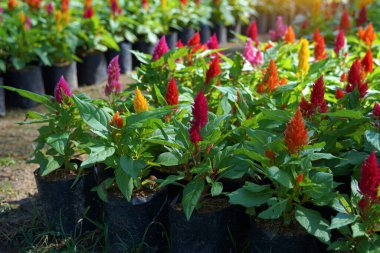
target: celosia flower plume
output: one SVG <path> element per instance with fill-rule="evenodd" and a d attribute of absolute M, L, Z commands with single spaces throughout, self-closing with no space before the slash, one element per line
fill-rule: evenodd
<path fill-rule="evenodd" d="M 148 10 L 149 9 L 149 5 L 148 0 L 142 0 L 141 3 L 141 4 L 143 8 L 143 9 Z"/>
<path fill-rule="evenodd" d="M 290 26 L 288 26 L 287 30 L 284 36 L 284 40 L 286 43 L 293 44 L 295 41 L 295 34 L 293 28 Z"/>
<path fill-rule="evenodd" d="M 72 91 L 71 91 L 69 86 L 63 76 L 62 75 L 58 83 L 55 88 L 55 92 L 54 94 L 57 102 L 61 104 L 64 102 L 64 97 L 66 97 L 68 98 L 72 96 Z"/>
<path fill-rule="evenodd" d="M 253 47 L 251 39 L 248 39 L 246 43 L 245 48 L 243 53 L 243 57 L 254 67 L 260 65 L 264 64 L 264 60 L 261 52 L 258 48 L 256 49 Z"/>
<path fill-rule="evenodd" d="M 87 19 L 89 19 L 93 17 L 94 13 L 92 5 L 92 0 L 87 0 L 85 1 L 84 10 L 83 17 Z"/>
<path fill-rule="evenodd" d="M 256 48 L 259 44 L 258 35 L 258 31 L 256 21 L 253 21 L 249 26 L 247 31 L 247 35 L 251 40 L 255 42 L 255 43 Z"/>
<path fill-rule="evenodd" d="M 54 10 L 54 4 L 55 3 L 51 2 L 47 4 L 46 4 L 45 8 L 48 15 L 52 14 Z"/>
<path fill-rule="evenodd" d="M 366 45 L 371 46 L 376 37 L 372 23 L 370 23 L 366 28 L 364 31 L 361 27 L 360 29 L 359 27 L 358 36 L 361 40 L 365 42 Z"/>
<path fill-rule="evenodd" d="M 206 73 L 206 76 L 205 85 L 209 84 L 211 81 L 213 79 L 217 77 L 221 74 L 221 71 L 219 63 L 219 59 L 220 58 L 216 57 L 211 60 L 211 63 Z M 220 80 L 218 80 L 217 85 L 220 85 Z"/>
<path fill-rule="evenodd" d="M 270 61 L 269 65 L 266 70 L 266 72 L 263 83 L 264 83 L 266 89 L 270 92 L 274 91 L 278 86 L 279 84 L 279 79 L 278 74 L 277 67 L 273 59 L 270 59 Z"/>
<path fill-rule="evenodd" d="M 122 13 L 122 9 L 119 5 L 118 0 L 108 0 L 110 1 L 110 5 L 113 17 L 114 16 L 116 16 Z"/>
<path fill-rule="evenodd" d="M 336 99 L 341 99 L 345 96 L 345 92 L 340 89 L 339 87 L 336 92 L 336 96 L 335 94 Z"/>
<path fill-rule="evenodd" d="M 199 131 L 196 127 L 196 126 L 193 125 L 189 130 L 190 140 L 192 143 L 196 144 L 203 139 L 201 137 Z"/>
<path fill-rule="evenodd" d="M 356 22 L 357 26 L 361 26 L 365 24 L 367 21 L 367 8 L 368 7 L 364 6 L 362 8 L 361 6 Z"/>
<path fill-rule="evenodd" d="M 138 87 L 136 87 L 134 100 L 133 103 L 135 112 L 138 113 L 146 111 L 150 108 L 149 107 L 148 103 L 146 99 L 141 92 Z"/>
<path fill-rule="evenodd" d="M 202 140 L 200 133 L 201 129 L 206 125 L 208 118 L 208 106 L 206 97 L 204 95 L 203 91 L 200 91 L 197 95 L 194 100 L 194 105 L 193 103 L 192 110 L 193 120 L 189 123 L 193 126 L 189 129 L 190 139 L 194 144 Z"/>
<path fill-rule="evenodd" d="M 350 29 L 351 24 L 350 23 L 350 19 L 349 14 L 347 10 L 344 10 L 344 11 L 341 18 L 339 26 L 340 31 L 341 30 L 343 30 L 348 32 Z"/>
<path fill-rule="evenodd" d="M 310 67 L 308 60 L 310 56 L 309 44 L 307 40 L 305 39 L 301 39 L 300 43 L 301 45 L 298 55 L 298 62 L 297 73 L 301 75 L 307 75 L 308 72 Z"/>
<path fill-rule="evenodd" d="M 12 10 L 10 11 L 14 10 L 17 5 L 17 0 L 8 0 L 8 4 L 7 5 L 9 10 Z"/>
<path fill-rule="evenodd" d="M 373 57 L 371 49 L 369 49 L 364 57 L 361 62 L 362 69 L 365 73 L 365 74 L 369 73 L 373 71 Z"/>
<path fill-rule="evenodd" d="M 276 29 L 274 30 L 270 30 L 269 33 L 270 36 L 272 41 L 277 41 L 282 38 L 285 34 L 287 29 L 287 26 L 283 23 L 283 19 L 282 16 L 278 16 L 277 18 L 276 25 Z"/>
<path fill-rule="evenodd" d="M 316 61 L 324 59 L 327 57 L 327 54 L 325 50 L 325 41 L 324 36 L 320 35 L 315 42 L 314 51 L 314 57 Z"/>
<path fill-rule="evenodd" d="M 336 37 L 334 41 L 334 51 L 338 57 L 341 50 L 342 50 L 345 44 L 345 40 L 344 31 L 342 30 L 340 30 Z"/>
<path fill-rule="evenodd" d="M 374 107 L 372 111 L 372 115 L 376 118 L 379 119 L 380 117 L 380 105 L 376 102 L 375 101 Z"/>
<path fill-rule="evenodd" d="M 168 105 L 177 105 L 178 103 L 178 88 L 174 79 L 175 78 L 171 78 L 168 84 L 165 96 L 165 99 Z"/>
<path fill-rule="evenodd" d="M 119 56 L 120 55 L 116 55 L 111 61 L 107 69 L 108 79 L 107 83 L 105 87 L 105 93 L 108 97 L 111 93 L 120 93 L 121 87 L 120 80 L 119 82 L 120 75 Z"/>
<path fill-rule="evenodd" d="M 300 104 L 300 108 L 302 113 L 304 117 L 309 117 L 317 111 L 320 113 L 327 113 L 328 111 L 327 104 L 324 98 L 325 89 L 324 85 L 323 76 L 320 76 L 314 84 L 312 89 L 310 99 L 310 103 L 308 102 L 303 98 Z"/>
<path fill-rule="evenodd" d="M 153 60 L 156 61 L 160 59 L 162 55 L 169 51 L 169 48 L 166 41 L 166 37 L 164 36 L 163 35 L 154 49 L 153 54 Z"/>
<path fill-rule="evenodd" d="M 184 46 L 182 42 L 182 40 L 178 40 L 176 46 L 178 48 L 180 48 Z"/>
<path fill-rule="evenodd" d="M 291 118 L 286 127 L 285 133 L 285 143 L 287 147 L 290 154 L 294 154 L 299 152 L 302 148 L 304 146 L 308 144 L 308 134 L 304 121 L 302 117 L 302 114 L 300 109 L 298 109 L 293 117 Z"/>
<path fill-rule="evenodd" d="M 206 44 L 208 49 L 211 50 L 218 49 L 219 47 L 219 45 L 217 37 L 215 33 L 213 33 L 213 34 L 208 40 Z"/>
<path fill-rule="evenodd" d="M 321 36 L 319 29 L 320 28 L 316 28 L 313 35 L 313 41 L 316 42 L 317 42 L 317 41 Z"/>
<path fill-rule="evenodd" d="M 349 71 L 348 76 L 348 83 L 346 87 L 346 92 L 350 93 L 354 91 L 355 87 L 357 87 L 360 94 L 360 98 L 363 98 L 367 93 L 368 88 L 368 84 L 362 82 L 362 67 L 360 62 L 358 58 L 357 58 L 352 65 Z"/>
<path fill-rule="evenodd" d="M 116 127 L 120 129 L 123 128 L 123 121 L 121 117 L 120 116 L 119 112 L 117 111 L 114 115 L 110 121 L 110 123 L 109 124 L 114 127 Z"/>
<path fill-rule="evenodd" d="M 367 160 L 364 161 L 362 165 L 359 186 L 360 192 L 371 201 L 379 200 L 378 191 L 380 180 L 380 172 L 375 152 L 373 150 Z"/>

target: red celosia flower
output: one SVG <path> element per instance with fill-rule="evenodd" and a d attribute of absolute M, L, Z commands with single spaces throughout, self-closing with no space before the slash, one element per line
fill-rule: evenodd
<path fill-rule="evenodd" d="M 376 118 L 380 118 L 380 105 L 376 102 L 375 101 L 374 107 L 372 111 L 372 115 L 376 117 Z"/>
<path fill-rule="evenodd" d="M 295 42 L 295 34 L 293 28 L 290 26 L 288 26 L 287 30 L 284 36 L 284 41 L 287 43 L 291 44 Z"/>
<path fill-rule="evenodd" d="M 107 83 L 105 87 L 105 93 L 108 97 L 111 93 L 120 93 L 121 87 L 120 80 L 119 82 L 120 74 L 119 59 L 119 55 L 118 55 L 114 57 L 109 64 L 107 70 L 108 79 Z"/>
<path fill-rule="evenodd" d="M 120 129 L 123 128 L 123 121 L 121 117 L 120 119 L 120 115 L 118 111 L 117 111 L 113 117 L 110 121 L 110 125 L 116 127 Z"/>
<path fill-rule="evenodd" d="M 274 161 L 276 157 L 276 154 L 270 150 L 268 149 L 266 149 L 265 152 L 265 156 L 268 158 L 272 161 Z"/>
<path fill-rule="evenodd" d="M 268 68 L 266 69 L 266 73 L 264 81 L 265 85 L 269 92 L 271 92 L 275 90 L 278 86 L 279 84 L 279 80 L 278 76 L 277 67 L 275 63 L 271 57 L 270 62 Z"/>
<path fill-rule="evenodd" d="M 336 96 L 335 94 L 336 99 L 340 99 L 344 97 L 345 96 L 345 92 L 343 91 L 339 88 L 338 88 L 336 92 Z"/>
<path fill-rule="evenodd" d="M 360 191 L 364 196 L 369 198 L 372 201 L 379 199 L 378 194 L 378 190 L 380 179 L 380 171 L 378 167 L 377 159 L 374 151 L 372 151 L 372 152 L 368 158 L 368 159 L 364 161 L 361 169 L 361 173 L 359 187 Z"/>
<path fill-rule="evenodd" d="M 305 30 L 306 29 L 309 27 L 309 22 L 307 18 L 301 25 L 301 29 Z"/>
<path fill-rule="evenodd" d="M 148 0 L 142 0 L 141 2 L 142 6 L 145 10 L 149 9 L 149 5 Z"/>
<path fill-rule="evenodd" d="M 317 41 L 321 36 L 319 29 L 320 28 L 316 28 L 314 32 L 313 37 L 314 42 L 318 42 Z"/>
<path fill-rule="evenodd" d="M 17 4 L 17 0 L 8 0 L 8 9 L 12 11 L 13 10 L 14 10 Z"/>
<path fill-rule="evenodd" d="M 325 43 L 324 36 L 320 35 L 315 42 L 314 53 L 315 60 L 321 60 L 326 58 L 327 57 L 327 53 L 325 51 Z"/>
<path fill-rule="evenodd" d="M 209 84 L 212 79 L 220 75 L 221 73 L 221 71 L 219 63 L 219 59 L 220 58 L 216 57 L 211 60 L 211 63 L 208 70 L 207 71 L 206 76 L 205 85 Z M 220 85 L 220 81 L 219 79 L 217 85 Z"/>
<path fill-rule="evenodd" d="M 308 118 L 312 115 L 314 111 L 313 110 L 312 104 L 307 101 L 303 96 L 302 98 L 299 106 L 303 116 Z"/>
<path fill-rule="evenodd" d="M 251 40 L 255 42 L 256 48 L 259 44 L 258 35 L 258 33 L 256 21 L 253 21 L 249 26 L 247 31 L 247 35 Z"/>
<path fill-rule="evenodd" d="M 110 5 L 113 17 L 114 16 L 115 16 L 119 14 L 121 14 L 122 10 L 117 1 L 118 0 L 110 0 Z"/>
<path fill-rule="evenodd" d="M 375 39 L 376 37 L 372 23 L 370 23 L 366 28 L 364 31 L 362 28 L 359 28 L 358 35 L 361 40 L 365 42 L 366 45 L 370 46 Z"/>
<path fill-rule="evenodd" d="M 90 7 L 86 8 L 83 14 L 83 17 L 88 19 L 93 17 L 94 14 L 92 6 L 88 6 Z"/>
<path fill-rule="evenodd" d="M 196 126 L 194 124 L 189 130 L 190 138 L 191 142 L 195 144 L 199 143 L 198 142 L 202 140 L 202 139 L 198 130 Z"/>
<path fill-rule="evenodd" d="M 219 48 L 218 41 L 216 34 L 214 33 L 208 40 L 206 44 L 207 44 L 207 48 L 211 50 L 216 49 L 218 49 Z"/>
<path fill-rule="evenodd" d="M 168 84 L 166 92 L 165 99 L 169 106 L 170 105 L 177 105 L 178 103 L 178 88 L 174 79 L 175 78 L 171 78 Z"/>
<path fill-rule="evenodd" d="M 365 57 L 363 58 L 361 62 L 362 68 L 365 73 L 369 73 L 373 71 L 373 58 L 371 49 L 369 49 L 366 53 Z"/>
<path fill-rule="evenodd" d="M 45 7 L 46 11 L 48 15 L 52 14 L 54 10 L 54 4 L 55 3 L 51 2 L 45 5 Z"/>
<path fill-rule="evenodd" d="M 349 14 L 347 10 L 345 10 L 342 15 L 339 27 L 340 30 L 349 31 L 350 29 L 350 21 Z"/>
<path fill-rule="evenodd" d="M 187 0 L 181 0 L 181 4 L 183 5 L 187 5 Z"/>
<path fill-rule="evenodd" d="M 177 48 L 180 48 L 184 46 L 182 42 L 182 40 L 178 40 L 177 42 L 177 46 L 176 44 Z"/>
<path fill-rule="evenodd" d="M 192 111 L 193 119 L 191 122 L 194 127 L 199 131 L 206 125 L 208 118 L 208 106 L 206 98 L 204 95 L 203 91 L 200 91 L 197 95 L 194 100 L 194 103 L 192 107 Z"/>
<path fill-rule="evenodd" d="M 362 75 L 362 69 L 361 64 L 358 58 L 357 58 L 352 65 L 349 71 L 348 78 L 348 83 L 346 87 L 346 92 L 351 92 L 357 87 L 360 94 L 361 99 L 362 98 L 366 95 L 368 88 L 368 84 L 366 83 L 362 83 L 361 79 Z"/>
<path fill-rule="evenodd" d="M 340 78 L 341 82 L 345 82 L 347 79 L 347 77 L 346 72 L 343 72 L 341 76 L 341 80 Z"/>
<path fill-rule="evenodd" d="M 71 97 L 72 95 L 72 93 L 69 86 L 63 76 L 62 75 L 58 83 L 55 88 L 55 97 L 57 102 L 61 104 L 64 102 L 64 95 L 67 97 Z"/>
<path fill-rule="evenodd" d="M 358 17 L 356 21 L 357 26 L 359 26 L 364 25 L 367 21 L 367 10 L 366 6 L 365 6 L 361 7 L 361 8 L 359 12 Z"/>
<path fill-rule="evenodd" d="M 188 40 L 187 45 L 190 46 L 197 46 L 201 43 L 200 36 L 199 32 L 196 32 L 193 37 Z"/>
<path fill-rule="evenodd" d="M 166 41 L 166 37 L 164 36 L 163 35 L 154 49 L 153 54 L 153 60 L 156 61 L 160 59 L 162 55 L 169 51 L 169 48 Z"/>
<path fill-rule="evenodd" d="M 340 50 L 344 47 L 345 41 L 344 32 L 345 31 L 341 30 L 340 31 L 336 37 L 334 43 L 334 50 L 337 55 L 339 55 Z"/>
<path fill-rule="evenodd" d="M 323 80 L 323 76 L 319 77 L 313 86 L 311 93 L 311 97 L 310 100 L 312 105 L 314 109 L 318 108 L 318 111 L 321 113 L 325 113 L 328 111 L 325 99 L 324 98 L 325 89 Z"/>
<path fill-rule="evenodd" d="M 300 173 L 297 177 L 296 180 L 296 184 L 298 187 L 300 183 L 303 182 L 304 178 L 304 173 Z"/>
<path fill-rule="evenodd" d="M 257 91 L 259 94 L 263 94 L 265 91 L 266 90 L 264 85 L 261 83 L 257 86 Z"/>
<path fill-rule="evenodd" d="M 308 135 L 302 115 L 301 110 L 298 108 L 296 113 L 295 114 L 290 120 L 286 127 L 285 133 L 285 143 L 287 147 L 289 152 L 292 154 L 299 152 L 302 148 L 304 146 L 308 144 Z"/>

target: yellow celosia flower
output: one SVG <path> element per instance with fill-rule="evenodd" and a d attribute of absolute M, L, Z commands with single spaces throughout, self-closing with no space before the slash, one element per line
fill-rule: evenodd
<path fill-rule="evenodd" d="M 59 9 L 56 13 L 56 15 L 55 19 L 58 31 L 61 31 L 62 29 L 62 21 L 61 23 L 62 19 L 62 13 Z"/>
<path fill-rule="evenodd" d="M 167 0 L 161 0 L 161 7 L 164 9 L 166 9 L 167 5 Z"/>
<path fill-rule="evenodd" d="M 142 94 L 138 87 L 136 87 L 134 101 L 133 100 L 135 112 L 138 113 L 143 112 L 148 110 L 148 103 L 146 99 Z"/>
<path fill-rule="evenodd" d="M 26 19 L 25 14 L 22 10 L 19 14 L 19 20 L 24 26 Z"/>
<path fill-rule="evenodd" d="M 300 44 L 301 42 L 301 46 L 299 51 L 298 58 L 299 61 L 297 71 L 299 75 L 306 75 L 308 72 L 310 67 L 308 62 L 310 55 L 309 45 L 308 40 L 304 39 L 301 39 Z"/>

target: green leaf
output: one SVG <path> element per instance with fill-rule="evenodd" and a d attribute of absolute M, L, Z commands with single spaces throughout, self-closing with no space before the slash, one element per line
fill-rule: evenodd
<path fill-rule="evenodd" d="M 76 96 L 74 95 L 72 96 L 77 106 L 83 121 L 95 130 L 100 132 L 103 136 L 104 137 L 108 129 L 108 125 L 110 120 L 110 116 L 103 108 L 99 108 L 95 106 L 95 105 L 91 103 L 86 101 L 81 100 Z"/>
<path fill-rule="evenodd" d="M 7 86 L 0 86 L 0 88 L 3 88 L 12 91 L 17 92 L 19 95 L 34 101 L 40 103 L 46 104 L 50 103 L 50 99 L 49 96 L 44 95 L 40 95 L 36 93 L 31 92 L 26 90 L 18 89 L 13 87 Z"/>
<path fill-rule="evenodd" d="M 305 228 L 308 232 L 309 233 L 313 235 L 321 241 L 327 244 L 330 242 L 330 237 L 331 237 L 329 229 L 329 225 L 327 221 L 324 219 L 322 217 L 317 211 L 305 208 L 301 206 L 297 206 L 296 209 L 295 217 L 301 226 Z"/>
<path fill-rule="evenodd" d="M 40 170 L 42 170 L 43 171 L 39 174 L 42 176 L 45 176 L 59 168 L 63 165 L 64 161 L 65 160 L 61 157 L 58 157 L 50 156 L 41 164 L 40 165 Z"/>
<path fill-rule="evenodd" d="M 368 130 L 366 131 L 365 131 L 364 135 L 366 139 L 371 145 L 374 149 L 379 152 L 380 150 L 380 135 L 377 133 L 373 131 Z"/>
<path fill-rule="evenodd" d="M 340 117 L 349 118 L 360 119 L 364 117 L 360 111 L 346 110 L 340 110 L 338 111 L 329 113 L 325 113 L 321 115 L 326 115 L 332 117 Z"/>
<path fill-rule="evenodd" d="M 136 179 L 139 175 L 143 168 L 144 169 L 146 165 L 146 163 L 142 160 L 135 160 L 127 156 L 124 155 L 120 157 L 120 165 L 123 171 L 133 178 Z"/>
<path fill-rule="evenodd" d="M 366 236 L 366 230 L 364 226 L 362 225 L 364 224 L 359 223 L 355 223 L 351 226 L 352 232 L 352 237 L 355 238 L 359 237 Z"/>
<path fill-rule="evenodd" d="M 287 203 L 287 199 L 283 200 L 279 200 L 275 199 L 272 201 L 271 202 L 272 199 L 271 198 L 268 202 L 269 208 L 265 210 L 258 215 L 259 218 L 264 219 L 276 219 L 280 218 L 283 212 L 285 211 Z"/>
<path fill-rule="evenodd" d="M 172 175 L 168 176 L 165 180 L 161 181 L 159 185 L 159 188 L 162 188 L 177 181 L 182 180 L 184 178 L 184 174 L 182 173 L 178 175 Z"/>
<path fill-rule="evenodd" d="M 213 182 L 211 188 L 211 194 L 213 197 L 216 196 L 220 195 L 222 192 L 223 188 L 223 184 L 220 182 Z"/>
<path fill-rule="evenodd" d="M 166 152 L 159 155 L 156 161 L 156 163 L 164 166 L 174 166 L 179 164 L 179 160 L 177 156 L 170 152 Z"/>
<path fill-rule="evenodd" d="M 204 189 L 205 184 L 203 180 L 194 180 L 187 184 L 184 189 L 183 192 L 182 205 L 184 209 L 185 215 L 188 221 L 190 218 L 194 210 L 197 205 L 201 195 Z"/>
<path fill-rule="evenodd" d="M 265 203 L 271 198 L 273 194 L 273 190 L 268 190 L 260 192 L 253 192 L 249 191 L 244 188 L 241 188 L 236 191 L 230 193 L 229 196 L 230 199 L 229 202 L 234 205 L 241 205 L 247 207 L 247 208 L 252 207 L 258 207 Z"/>
<path fill-rule="evenodd" d="M 64 155 L 65 153 L 65 148 L 68 142 L 69 137 L 69 133 L 65 132 L 66 133 L 56 134 L 52 135 L 48 137 L 46 141 L 48 145 L 49 145 L 55 149 L 59 154 Z"/>
<path fill-rule="evenodd" d="M 108 178 L 102 182 L 97 186 L 91 191 L 96 190 L 97 193 L 99 197 L 102 201 L 107 202 L 107 194 L 106 190 L 111 186 L 114 180 L 113 178 Z"/>
<path fill-rule="evenodd" d="M 81 168 L 85 168 L 96 163 L 102 162 L 106 160 L 108 157 L 112 156 L 115 152 L 115 148 L 113 147 L 109 147 L 101 145 L 102 146 L 98 146 L 90 147 L 90 153 L 87 159 L 81 163 Z"/>
<path fill-rule="evenodd" d="M 117 168 L 115 171 L 115 177 L 117 185 L 122 194 L 126 197 L 129 202 L 131 199 L 134 186 L 133 185 L 133 181 L 132 177 L 131 177 L 120 168 Z"/>
<path fill-rule="evenodd" d="M 282 185 L 287 188 L 293 188 L 294 186 L 292 179 L 288 173 L 279 169 L 278 167 L 271 167 L 267 169 L 267 170 L 269 177 L 270 177 L 275 180 Z"/>
<path fill-rule="evenodd" d="M 330 230 L 343 227 L 353 223 L 357 220 L 358 217 L 354 215 L 343 213 L 338 213 L 332 220 L 329 228 Z"/>
<path fill-rule="evenodd" d="M 243 188 L 249 191 L 254 193 L 261 192 L 267 190 L 271 189 L 270 188 L 270 185 L 260 185 L 250 182 L 246 182 L 246 185 L 243 186 Z"/>

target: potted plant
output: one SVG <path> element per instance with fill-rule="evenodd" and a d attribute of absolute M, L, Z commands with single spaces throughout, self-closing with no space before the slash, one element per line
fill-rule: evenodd
<path fill-rule="evenodd" d="M 108 48 L 119 49 L 117 44 L 107 30 L 103 27 L 99 18 L 94 12 L 94 8 L 91 0 L 87 0 L 84 5 L 82 17 L 78 17 L 79 20 L 74 24 L 80 29 L 78 35 L 79 41 L 77 50 L 77 54 L 81 59 L 77 66 L 78 70 L 78 79 L 79 85 L 90 84 L 98 84 L 104 81 L 107 77 L 106 72 L 107 65 L 104 53 Z"/>
<path fill-rule="evenodd" d="M 88 142 L 89 137 L 86 133 L 85 125 L 79 116 L 78 109 L 73 102 L 71 89 L 62 76 L 55 89 L 55 97 L 44 96 L 24 90 L 19 89 L 8 86 L 4 86 L 5 89 L 15 92 L 36 102 L 40 103 L 46 108 L 47 112 L 45 113 L 30 111 L 26 114 L 27 120 L 20 123 L 24 125 L 33 124 L 43 124 L 39 129 L 39 135 L 36 140 L 36 146 L 31 163 L 36 163 L 40 166 L 34 173 L 40 200 L 48 222 L 56 229 L 66 234 L 70 234 L 77 233 L 81 228 L 81 223 L 85 216 L 85 211 L 88 206 L 95 203 L 90 203 L 87 197 L 91 190 L 95 185 L 91 183 L 91 171 L 80 170 L 81 161 L 79 157 L 84 152 L 80 144 Z M 91 206 L 91 211 L 96 207 Z"/>
<path fill-rule="evenodd" d="M 2 17 L 7 24 L 4 28 L 6 34 L 4 43 L 5 65 L 4 84 L 19 88 L 25 89 L 40 94 L 44 94 L 44 87 L 40 64 L 40 61 L 47 63 L 46 54 L 42 49 L 42 44 L 43 36 L 41 32 L 38 28 L 33 26 L 32 21 L 21 8 L 19 8 L 12 10 L 5 10 Z M 7 103 L 12 106 L 27 108 L 34 107 L 37 103 L 29 99 L 20 96 L 16 94 L 7 92 L 6 95 Z"/>
<path fill-rule="evenodd" d="M 105 53 L 107 64 L 117 55 L 119 55 L 119 61 L 121 73 L 126 73 L 132 71 L 132 55 L 130 51 L 132 48 L 132 43 L 136 41 L 137 38 L 133 32 L 134 27 L 137 25 L 136 21 L 125 14 L 127 14 L 123 7 L 118 0 L 111 0 L 108 5 L 103 6 L 106 7 L 100 11 L 99 15 L 100 15 L 102 24 L 108 31 L 112 36 L 118 45 L 120 50 L 117 50 L 110 48 Z"/>
<path fill-rule="evenodd" d="M 150 176 L 150 169 L 153 164 L 151 145 L 147 140 L 157 129 L 157 124 L 162 125 L 162 117 L 168 113 L 167 109 L 148 110 L 148 105 L 146 100 L 137 88 L 132 104 L 135 112 L 129 111 L 125 105 L 130 103 L 121 100 L 125 94 L 117 95 L 120 91 L 115 84 L 118 78 L 113 75 L 118 72 L 115 68 L 109 85 L 114 84 L 105 89 L 110 98 L 110 103 L 103 101 L 88 101 L 74 96 L 74 100 L 84 121 L 88 124 L 95 135 L 89 148 L 89 157 L 81 166 L 86 167 L 96 163 L 104 163 L 104 178 L 96 189 L 100 197 L 104 200 L 105 216 L 108 235 L 107 240 L 112 252 L 122 252 L 126 250 L 132 250 L 155 251 L 164 244 L 164 238 L 162 232 L 162 226 L 167 200 L 167 193 L 165 189 L 158 189 L 154 177 Z M 117 58 L 111 62 L 117 66 Z"/>
<path fill-rule="evenodd" d="M 179 196 L 173 200 L 169 208 L 170 233 L 172 252 L 195 252 L 199 251 L 212 252 L 230 252 L 232 247 L 229 234 L 232 224 L 233 210 L 228 203 L 226 196 L 223 192 L 223 185 L 220 180 L 241 175 L 236 171 L 247 170 L 250 164 L 240 160 L 239 156 L 234 156 L 234 151 L 238 146 L 229 146 L 224 138 L 230 134 L 224 131 L 223 126 L 228 120 L 228 115 L 217 116 L 208 112 L 206 98 L 201 91 L 196 97 L 192 109 L 193 119 L 189 122 L 191 126 L 189 128 L 185 126 L 185 122 L 179 122 L 174 114 L 172 129 L 168 128 L 168 133 L 158 137 L 161 141 L 153 139 L 152 142 L 160 142 L 166 147 L 167 151 L 159 155 L 155 162 L 163 166 L 177 166 L 177 172 L 160 181 L 160 188 L 173 183 L 184 187 Z M 181 116 L 180 110 L 177 114 Z"/>
<path fill-rule="evenodd" d="M 331 237 L 329 229 L 329 223 L 322 216 L 318 210 L 331 204 L 334 197 L 334 184 L 332 171 L 322 164 L 317 165 L 317 161 L 335 158 L 331 154 L 318 152 L 323 148 L 323 143 L 310 144 L 308 133 L 299 108 L 296 113 L 290 120 L 286 127 L 284 137 L 278 136 L 273 132 L 262 129 L 250 130 L 249 134 L 255 141 L 250 142 L 251 151 L 246 150 L 244 153 L 255 161 L 253 178 L 242 187 L 229 195 L 231 204 L 236 204 L 246 206 L 248 212 L 255 215 L 250 234 L 250 252 L 301 252 L 302 250 L 315 251 L 317 246 L 313 243 L 313 237 L 307 234 L 313 235 L 325 244 L 329 243 Z"/>
<path fill-rule="evenodd" d="M 40 29 L 44 34 L 44 38 L 42 49 L 46 52 L 49 63 L 42 68 L 46 94 L 53 95 L 56 83 L 56 82 L 62 75 L 70 86 L 72 90 L 78 89 L 77 67 L 76 62 L 80 59 L 75 55 L 78 42 L 77 34 L 78 32 L 78 27 L 73 25 L 70 22 L 69 6 L 63 0 L 60 8 L 56 8 L 51 2 L 46 8 L 46 12 L 39 17 L 44 20 L 40 24 Z"/>
<path fill-rule="evenodd" d="M 331 220 L 330 230 L 338 230 L 340 235 L 336 240 L 329 245 L 329 250 L 344 252 L 376 252 L 379 248 L 379 237 L 378 232 L 380 229 L 380 210 L 378 193 L 380 176 L 380 172 L 375 152 L 373 151 L 363 163 L 361 170 L 360 182 L 353 178 L 351 184 L 351 195 L 339 194 L 336 198 L 333 207 L 338 213 Z"/>

